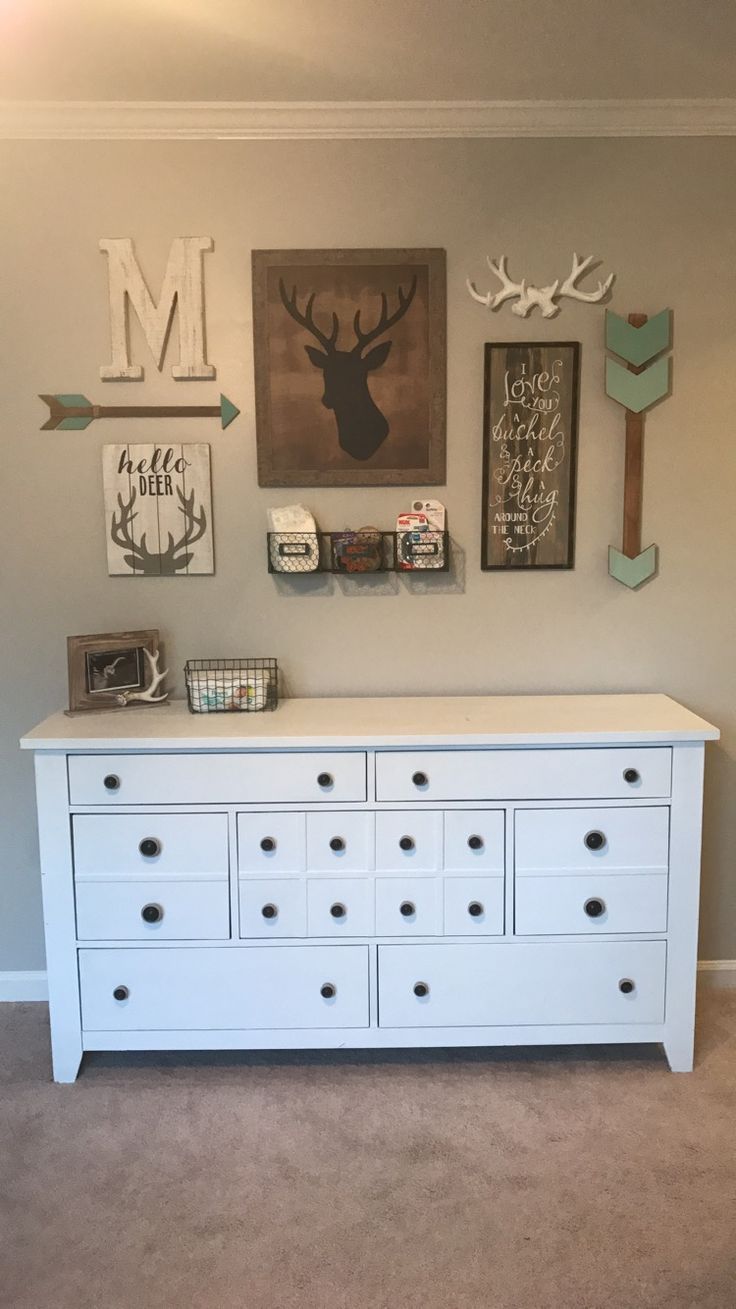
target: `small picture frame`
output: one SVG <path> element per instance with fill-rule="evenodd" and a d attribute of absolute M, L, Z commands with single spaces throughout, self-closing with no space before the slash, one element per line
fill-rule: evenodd
<path fill-rule="evenodd" d="M 144 692 L 148 666 L 144 651 L 155 657 L 159 646 L 159 630 L 143 630 L 130 632 L 69 636 L 67 640 L 69 686 L 69 711 L 74 712 L 124 707 L 124 693 Z"/>

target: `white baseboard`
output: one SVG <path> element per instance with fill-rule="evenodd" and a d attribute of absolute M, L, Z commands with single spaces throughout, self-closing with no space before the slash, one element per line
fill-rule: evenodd
<path fill-rule="evenodd" d="M 736 987 L 736 959 L 732 960 L 721 960 L 699 961 L 698 968 L 698 978 L 701 984 L 711 987 Z"/>
<path fill-rule="evenodd" d="M 0 1002 L 17 1002 L 44 1001 L 48 1000 L 47 976 L 45 971 L 20 971 L 0 971 Z M 698 980 L 703 985 L 722 988 L 736 987 L 736 959 L 732 960 L 701 960 L 698 965 Z"/>
<path fill-rule="evenodd" d="M 0 1002 L 47 1001 L 48 997 L 47 976 L 46 972 L 41 970 L 36 971 L 20 970 L 18 971 L 0 971 Z"/>

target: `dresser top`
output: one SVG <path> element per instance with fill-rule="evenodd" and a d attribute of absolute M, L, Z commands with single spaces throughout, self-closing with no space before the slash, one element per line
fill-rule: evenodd
<path fill-rule="evenodd" d="M 52 715 L 21 738 L 22 749 L 63 751 L 212 750 L 394 746 L 520 746 L 597 744 L 670 743 L 719 739 L 719 730 L 664 694 L 538 696 L 284 699 L 274 712 L 191 714 L 183 700 L 155 707 Z"/>

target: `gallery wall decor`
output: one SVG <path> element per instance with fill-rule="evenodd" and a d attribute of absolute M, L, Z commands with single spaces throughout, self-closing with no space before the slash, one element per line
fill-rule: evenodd
<path fill-rule="evenodd" d="M 472 280 L 466 278 L 466 285 L 473 299 L 494 311 L 509 300 L 517 301 L 510 307 L 515 315 L 524 318 L 537 306 L 543 318 L 554 318 L 560 310 L 559 300 L 566 298 L 586 303 L 600 303 L 608 295 L 615 279 L 615 274 L 610 274 L 604 282 L 599 282 L 596 290 L 585 291 L 578 288 L 577 283 L 595 262 L 593 255 L 581 259 L 573 252 L 572 270 L 564 280 L 557 279 L 549 285 L 539 288 L 527 283 L 526 279 L 516 282 L 512 280 L 507 271 L 505 254 L 495 262 L 488 256 L 487 262 L 491 271 L 501 283 L 501 290 L 480 293 Z"/>
<path fill-rule="evenodd" d="M 486 343 L 485 352 L 482 537 L 481 566 L 483 570 L 531 568 L 573 568 L 574 538 L 579 364 L 580 347 L 577 342 L 535 343 Z"/>
<path fill-rule="evenodd" d="M 446 332 L 446 253 L 440 249 L 355 250 L 253 251 L 253 295 L 258 474 L 260 486 L 426 485 L 445 482 Z"/>
<path fill-rule="evenodd" d="M 135 703 L 151 704 L 163 702 L 169 693 L 159 690 L 167 670 L 159 672 L 159 630 L 150 630 L 71 636 L 67 638 L 70 712 L 119 708 Z"/>
<path fill-rule="evenodd" d="M 658 564 L 658 547 L 653 544 L 641 550 L 642 518 L 644 411 L 669 394 L 671 359 L 666 353 L 670 348 L 672 336 L 672 312 L 666 308 L 650 319 L 643 313 L 631 313 L 627 320 L 609 310 L 606 314 L 606 345 L 608 350 L 627 362 L 627 368 L 611 357 L 606 360 L 605 392 L 626 409 L 626 435 L 622 550 L 609 545 L 609 574 L 630 589 L 636 589 L 656 573 Z"/>
<path fill-rule="evenodd" d="M 107 544 L 108 571 L 111 576 L 162 576 L 210 574 L 214 573 L 210 468 L 210 448 L 208 444 L 190 443 L 173 445 L 110 445 L 103 447 L 103 473 Z"/>
<path fill-rule="evenodd" d="M 176 237 L 171 245 L 160 294 L 157 301 L 153 299 L 136 259 L 131 238 L 106 238 L 99 241 L 99 249 L 108 256 L 108 272 L 112 362 L 99 368 L 102 380 L 143 380 L 144 372 L 142 365 L 131 363 L 129 339 L 129 311 L 131 306 L 137 316 L 158 370 L 162 370 L 175 309 L 178 315 L 179 362 L 171 367 L 172 376 L 177 380 L 212 380 L 216 374 L 215 367 L 206 361 L 206 338 L 204 300 L 203 255 L 215 247 L 210 236 Z"/>
<path fill-rule="evenodd" d="M 143 418 L 195 418 L 218 417 L 224 430 L 237 417 L 240 411 L 227 397 L 221 394 L 219 405 L 137 405 L 98 405 L 91 402 L 82 394 L 43 394 L 39 396 L 49 407 L 49 417 L 39 430 L 85 430 L 95 419 L 108 418 L 138 419 Z"/>

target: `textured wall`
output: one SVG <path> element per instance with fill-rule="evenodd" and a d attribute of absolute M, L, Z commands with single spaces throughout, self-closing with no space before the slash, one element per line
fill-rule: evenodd
<path fill-rule="evenodd" d="M 2 450 L 0 858 L 0 970 L 44 966 L 31 761 L 15 749 L 19 734 L 66 700 L 65 636 L 70 633 L 159 626 L 181 694 L 185 658 L 249 652 L 278 654 L 292 693 L 303 695 L 663 690 L 721 726 L 724 740 L 708 749 L 702 956 L 736 958 L 734 632 L 736 333 L 736 141 L 625 141 L 39 144 L 2 146 Z M 458 564 L 456 577 L 424 586 L 389 577 L 356 593 L 336 578 L 290 584 L 266 574 L 264 536 L 266 506 L 297 498 L 290 491 L 258 490 L 255 474 L 250 293 L 250 248 L 321 246 L 445 246 L 448 259 L 448 486 L 437 493 L 447 504 Z M 532 336 L 583 342 L 576 568 L 572 572 L 504 575 L 479 573 L 482 342 Z M 509 252 L 513 267 L 539 283 L 567 270 L 572 249 L 599 254 L 618 275 L 613 304 L 617 311 L 675 309 L 675 394 L 647 419 L 644 541 L 660 545 L 662 574 L 637 594 L 607 578 L 607 546 L 620 540 L 623 457 L 623 414 L 602 394 L 602 309 L 568 303 L 554 322 L 487 314 L 464 291 L 465 274 L 483 277 L 483 254 Z M 108 441 L 161 439 L 167 435 L 212 442 L 216 576 L 190 579 L 107 578 L 99 448 Z M 216 252 L 205 257 L 209 356 L 218 368 L 217 383 L 179 384 L 147 362 L 145 383 L 101 384 L 97 370 L 109 358 L 105 259 L 96 248 L 100 236 L 133 236 L 142 266 L 157 287 L 173 235 L 212 234 Z M 42 434 L 39 392 L 82 391 L 108 402 L 196 402 L 216 387 L 237 401 L 243 416 L 223 433 L 215 423 L 96 423 L 84 433 Z M 374 522 L 389 525 L 408 497 L 402 490 L 320 490 L 303 495 L 325 528 Z M 134 325 L 135 358 L 147 361 Z"/>

